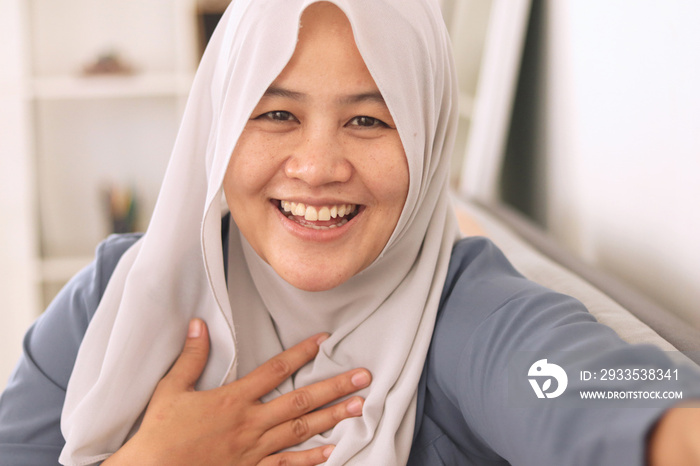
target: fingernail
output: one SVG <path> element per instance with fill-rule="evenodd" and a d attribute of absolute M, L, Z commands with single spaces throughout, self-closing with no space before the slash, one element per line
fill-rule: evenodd
<path fill-rule="evenodd" d="M 348 402 L 347 408 L 348 412 L 353 415 L 360 415 L 362 414 L 362 410 L 363 404 L 362 400 L 358 398 L 354 398 L 349 404 Z"/>
<path fill-rule="evenodd" d="M 199 338 L 202 332 L 202 322 L 198 319 L 192 319 L 189 324 L 188 333 L 188 338 Z"/>
<path fill-rule="evenodd" d="M 329 338 L 329 335 L 327 334 L 323 334 L 319 336 L 316 341 L 317 345 L 321 345 L 323 342 Z"/>
<path fill-rule="evenodd" d="M 323 454 L 325 458 L 329 458 L 333 451 L 335 447 L 336 446 L 329 446 L 323 450 Z"/>
<path fill-rule="evenodd" d="M 353 385 L 359 388 L 363 388 L 369 385 L 370 381 L 370 377 L 368 373 L 364 371 L 360 371 L 352 376 L 351 381 Z"/>

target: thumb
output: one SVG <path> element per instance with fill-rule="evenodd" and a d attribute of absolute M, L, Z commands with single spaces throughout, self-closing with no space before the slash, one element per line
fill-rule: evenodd
<path fill-rule="evenodd" d="M 165 378 L 172 384 L 178 388 L 186 390 L 193 390 L 196 383 L 202 373 L 207 361 L 209 352 L 209 338 L 206 324 L 200 319 L 192 319 L 189 324 L 188 332 L 184 347 L 180 355 L 168 373 Z"/>

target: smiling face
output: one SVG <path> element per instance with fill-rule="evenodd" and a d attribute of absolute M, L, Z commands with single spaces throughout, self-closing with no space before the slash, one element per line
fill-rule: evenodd
<path fill-rule="evenodd" d="M 224 190 L 234 221 L 253 248 L 281 277 L 297 288 L 308 291 L 328 290 L 341 284 L 371 264 L 381 252 L 391 236 L 401 214 L 408 191 L 409 177 L 405 154 L 393 119 L 356 46 L 348 20 L 338 8 L 326 3 L 314 3 L 304 12 L 298 42 L 293 57 L 256 106 L 234 149 L 224 182 Z"/>

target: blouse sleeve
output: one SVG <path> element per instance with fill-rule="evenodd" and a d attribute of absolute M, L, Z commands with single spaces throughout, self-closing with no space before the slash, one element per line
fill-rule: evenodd
<path fill-rule="evenodd" d="M 44 465 L 58 464 L 58 457 L 65 443 L 60 430 L 60 420 L 66 389 L 83 336 L 100 300 L 110 276 L 122 254 L 138 239 L 139 235 L 131 234 L 110 237 L 98 246 L 95 260 L 72 279 L 60 292 L 46 310 L 28 330 L 23 341 L 23 353 L 0 399 L 0 457 L 3 466 L 38 464 Z"/>
<path fill-rule="evenodd" d="M 454 267 L 459 268 L 444 295 L 444 303 L 436 328 L 428 364 L 428 389 L 432 420 L 438 423 L 460 450 L 474 457 L 495 462 L 504 461 L 520 465 L 564 464 L 597 465 L 644 465 L 647 436 L 660 416 L 678 400 L 638 401 L 624 404 L 608 400 L 582 401 L 580 393 L 589 390 L 609 391 L 612 386 L 609 382 L 584 378 L 569 368 L 607 369 L 674 367 L 665 353 L 652 346 L 630 345 L 620 339 L 610 328 L 599 323 L 577 300 L 548 290 L 524 279 L 492 244 L 484 241 L 476 245 L 463 246 L 462 257 Z M 548 357 L 551 364 L 559 359 L 568 374 L 568 384 L 563 394 L 555 399 L 540 399 L 528 379 L 528 371 L 537 361 Z M 673 386 L 683 394 L 683 399 L 700 397 L 700 376 L 695 367 L 681 366 L 679 382 Z M 634 391 L 655 393 L 659 389 L 658 381 L 634 382 Z M 555 391 L 553 382 L 548 391 Z"/>

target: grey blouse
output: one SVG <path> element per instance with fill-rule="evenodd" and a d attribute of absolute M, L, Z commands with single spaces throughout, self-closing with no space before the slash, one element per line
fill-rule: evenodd
<path fill-rule="evenodd" d="M 612 407 L 601 403 L 588 406 L 545 399 L 520 406 L 511 401 L 513 354 L 557 354 L 568 351 L 590 361 L 614 360 L 617 367 L 639 367 L 666 359 L 662 352 L 652 347 L 627 345 L 609 328 L 597 322 L 578 301 L 546 289 L 523 278 L 492 243 L 484 238 L 470 238 L 460 241 L 454 248 L 431 346 L 419 388 L 419 398 L 413 446 L 409 462 L 410 466 L 463 465 L 644 465 L 645 437 L 664 410 L 674 401 L 631 407 Z M 140 237 L 136 234 L 111 236 L 98 247 L 95 261 L 70 281 L 40 318 L 29 329 L 24 340 L 24 352 L 0 400 L 0 465 L 55 465 L 64 442 L 60 429 L 60 417 L 67 384 L 84 334 L 120 256 Z M 685 370 L 682 382 L 684 398 L 700 395 L 700 374 Z M 583 383 L 576 374 L 569 374 L 567 393 L 576 393 Z M 531 390 L 524 376 L 521 385 Z"/>

